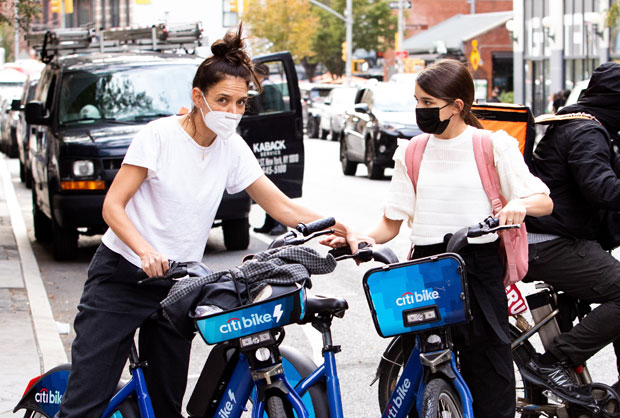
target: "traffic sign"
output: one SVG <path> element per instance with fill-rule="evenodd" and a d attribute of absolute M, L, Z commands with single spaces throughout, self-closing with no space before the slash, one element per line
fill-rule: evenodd
<path fill-rule="evenodd" d="M 389 1 L 388 3 L 388 7 L 391 9 L 398 9 L 400 1 Z M 408 9 L 412 8 L 412 2 L 408 0 L 403 0 L 402 3 L 402 8 L 404 9 Z"/>
<path fill-rule="evenodd" d="M 409 54 L 408 51 L 395 51 L 395 56 L 398 58 L 408 58 Z"/>

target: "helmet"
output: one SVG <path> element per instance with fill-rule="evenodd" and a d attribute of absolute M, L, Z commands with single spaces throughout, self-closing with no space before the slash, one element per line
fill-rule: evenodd
<path fill-rule="evenodd" d="M 97 119 L 101 118 L 101 114 L 97 107 L 93 105 L 90 104 L 83 106 L 79 113 L 81 118 L 84 119 Z"/>

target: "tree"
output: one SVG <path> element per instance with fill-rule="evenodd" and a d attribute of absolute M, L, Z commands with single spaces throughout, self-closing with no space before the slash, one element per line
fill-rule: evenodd
<path fill-rule="evenodd" d="M 0 10 L 9 11 L 6 13 L 0 13 L 0 25 L 5 25 L 14 26 L 16 22 L 18 28 L 23 31 L 27 31 L 33 18 L 41 12 L 41 0 L 0 0 Z M 11 5 L 17 5 L 17 19 L 15 19 L 15 10 Z"/>
<path fill-rule="evenodd" d="M 290 52 L 297 62 L 304 61 L 311 62 L 311 58 L 314 54 L 312 47 L 312 40 L 319 22 L 317 16 L 311 12 L 310 3 L 306 0 L 251 0 L 248 9 L 243 15 L 243 20 L 250 26 L 252 35 L 266 39 L 271 43 L 267 48 L 273 52 L 286 50 Z"/>
<path fill-rule="evenodd" d="M 362 48 L 368 51 L 378 51 L 383 52 L 390 45 L 384 40 L 392 40 L 396 31 L 397 18 L 389 8 L 387 0 L 353 0 L 353 52 L 358 48 Z M 315 12 L 320 18 L 321 24 L 318 28 L 313 44 L 313 48 L 320 60 L 333 75 L 340 76 L 345 72 L 345 64 L 342 59 L 342 44 L 345 40 L 345 22 L 321 8 L 315 7 Z M 346 0 L 331 0 L 322 3 L 343 14 L 346 6 Z"/>

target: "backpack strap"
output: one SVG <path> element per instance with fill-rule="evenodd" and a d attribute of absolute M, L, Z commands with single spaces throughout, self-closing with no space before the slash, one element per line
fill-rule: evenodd
<path fill-rule="evenodd" d="M 491 132 L 486 130 L 478 129 L 473 133 L 473 149 L 476 162 L 482 183 L 483 188 L 489 199 L 492 206 L 493 214 L 497 215 L 502 208 L 504 203 L 500 193 L 500 186 L 499 177 L 494 162 L 493 148 L 491 138 Z"/>
<path fill-rule="evenodd" d="M 426 146 L 430 138 L 430 134 L 420 134 L 410 140 L 406 150 L 405 160 L 408 176 L 412 182 L 415 192 L 421 163 Z"/>

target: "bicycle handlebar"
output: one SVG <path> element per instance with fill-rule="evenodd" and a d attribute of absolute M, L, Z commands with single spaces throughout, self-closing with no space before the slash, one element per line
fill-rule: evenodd
<path fill-rule="evenodd" d="M 296 230 L 303 234 L 305 237 L 315 232 L 321 231 L 325 229 L 329 228 L 335 225 L 335 219 L 332 217 L 328 217 L 311 222 L 307 224 L 301 223 L 296 226 Z"/>

